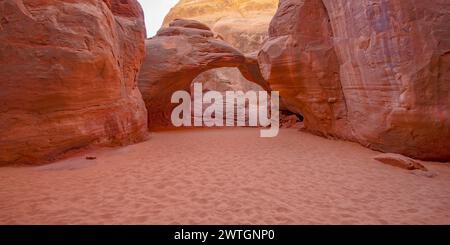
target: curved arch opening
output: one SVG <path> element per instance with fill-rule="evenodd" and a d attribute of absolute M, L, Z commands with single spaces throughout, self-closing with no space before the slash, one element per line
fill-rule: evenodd
<path fill-rule="evenodd" d="M 242 93 L 265 91 L 263 87 L 245 78 L 238 67 L 223 67 L 221 68 L 216 68 L 210 69 L 199 74 L 191 83 L 191 97 L 194 98 L 194 84 L 202 84 L 202 90 L 203 94 L 214 91 L 220 93 L 223 97 L 221 109 L 220 113 L 213 113 L 213 117 L 215 120 L 217 116 L 222 116 L 222 120 L 226 123 L 226 117 L 233 117 L 235 125 L 247 126 L 245 127 L 251 126 L 250 119 L 250 110 L 257 108 L 260 103 L 265 103 L 268 105 L 268 109 L 270 112 L 270 102 L 267 101 L 267 98 L 258 98 L 256 105 L 255 103 L 245 98 L 245 104 L 242 108 L 242 105 L 234 104 L 234 112 L 232 115 L 227 109 L 226 93 L 229 92 L 244 92 Z M 239 118 L 237 112 L 241 109 L 245 109 L 245 119 Z M 203 102 L 202 104 L 203 112 L 213 104 Z M 193 121 L 197 118 L 193 113 Z M 205 123 L 209 123 L 206 120 Z M 194 103 L 192 103 L 193 107 Z"/>

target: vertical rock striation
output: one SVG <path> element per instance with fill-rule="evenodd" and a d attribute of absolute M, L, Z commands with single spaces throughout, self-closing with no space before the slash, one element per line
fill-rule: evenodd
<path fill-rule="evenodd" d="M 400 153 L 417 158 L 436 160 L 450 160 L 450 2 L 443 0 L 384 0 L 344 1 L 324 0 L 330 17 L 334 35 L 335 49 L 339 57 L 341 82 L 348 108 L 348 119 L 352 126 L 354 135 L 359 142 L 377 150 Z"/>

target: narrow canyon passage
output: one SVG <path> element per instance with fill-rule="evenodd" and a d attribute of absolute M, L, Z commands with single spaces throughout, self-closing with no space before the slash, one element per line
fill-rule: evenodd
<path fill-rule="evenodd" d="M 446 165 L 423 163 L 438 176 L 430 178 L 378 163 L 371 158 L 379 153 L 353 143 L 329 140 L 290 129 L 282 129 L 279 137 L 266 139 L 258 137 L 260 129 L 235 128 L 225 129 L 170 131 L 153 133 L 149 141 L 123 148 L 98 150 L 49 165 L 33 167 L 4 167 L 0 173 L 0 223 L 5 224 L 235 224 L 401 224 L 405 223 L 430 224 L 448 224 L 450 220 L 450 168 Z M 95 156 L 95 160 L 85 160 L 86 156 Z"/>

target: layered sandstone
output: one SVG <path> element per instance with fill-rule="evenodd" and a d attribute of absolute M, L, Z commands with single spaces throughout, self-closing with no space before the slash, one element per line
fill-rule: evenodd
<path fill-rule="evenodd" d="M 53 159 L 66 152 L 92 145 L 120 145 L 139 141 L 146 137 L 147 128 L 146 111 L 141 95 L 137 87 L 136 77 L 144 57 L 145 30 L 142 10 L 136 0 L 127 0 L 43 1 L 1 0 L 0 6 L 0 165 L 12 163 L 40 163 Z"/>
<path fill-rule="evenodd" d="M 279 90 L 289 109 L 304 115 L 306 128 L 316 133 L 354 140 L 379 151 L 399 153 L 418 158 L 432 160 L 450 160 L 450 102 L 449 98 L 450 90 L 450 2 L 442 0 L 423 1 L 419 0 L 362 1 L 328 0 L 282 0 L 270 28 L 270 38 L 265 44 L 259 56 L 262 72 L 273 90 Z"/>
<path fill-rule="evenodd" d="M 216 33 L 227 42 L 243 52 L 248 53 L 258 51 L 262 44 L 268 35 L 267 29 L 277 9 L 278 0 L 185 0 L 180 0 L 176 6 L 169 12 L 164 21 L 164 26 L 168 26 L 170 22 L 176 19 L 187 19 L 196 20 L 206 24 L 210 27 L 212 31 Z"/>
<path fill-rule="evenodd" d="M 167 27 L 169 23 L 176 19 L 189 19 L 199 21 L 208 25 L 218 38 L 222 39 L 242 52 L 249 54 L 259 51 L 263 43 L 268 38 L 268 30 L 270 22 L 276 11 L 279 0 L 180 0 L 176 6 L 169 12 L 164 21 L 163 26 Z M 222 88 L 221 92 L 239 89 L 246 91 L 258 91 L 263 89 L 250 81 L 240 74 L 236 69 L 228 68 L 219 68 L 201 75 L 196 80 L 196 82 L 202 82 L 204 87 L 210 90 L 217 88 Z"/>
<path fill-rule="evenodd" d="M 242 73 L 246 78 L 259 84 L 265 86 L 264 81 L 261 76 L 257 62 L 255 57 L 247 56 L 224 41 L 215 37 L 213 32 L 204 24 L 197 21 L 189 20 L 176 20 L 171 23 L 169 27 L 161 29 L 156 36 L 146 41 L 147 54 L 141 71 L 139 77 L 139 86 L 148 109 L 149 127 L 154 128 L 171 126 L 171 113 L 174 106 L 171 102 L 171 98 L 174 92 L 181 90 L 189 91 L 193 80 L 202 73 L 215 68 L 228 67 L 232 67 L 239 68 Z"/>

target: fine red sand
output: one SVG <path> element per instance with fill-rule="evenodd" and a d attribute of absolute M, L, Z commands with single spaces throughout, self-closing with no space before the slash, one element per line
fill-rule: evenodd
<path fill-rule="evenodd" d="M 434 179 L 415 175 L 410 172 L 381 164 L 371 158 L 379 153 L 352 143 L 329 140 L 293 130 L 282 130 L 279 137 L 271 139 L 259 138 L 259 129 L 218 129 L 214 130 L 197 130 L 154 133 L 149 141 L 140 144 L 117 149 L 100 150 L 45 166 L 33 167 L 9 167 L 0 169 L 0 224 L 7 224 L 450 224 L 450 169 L 447 164 L 423 163 L 432 171 L 438 174 Z M 85 160 L 86 156 L 96 157 L 96 160 Z"/>

